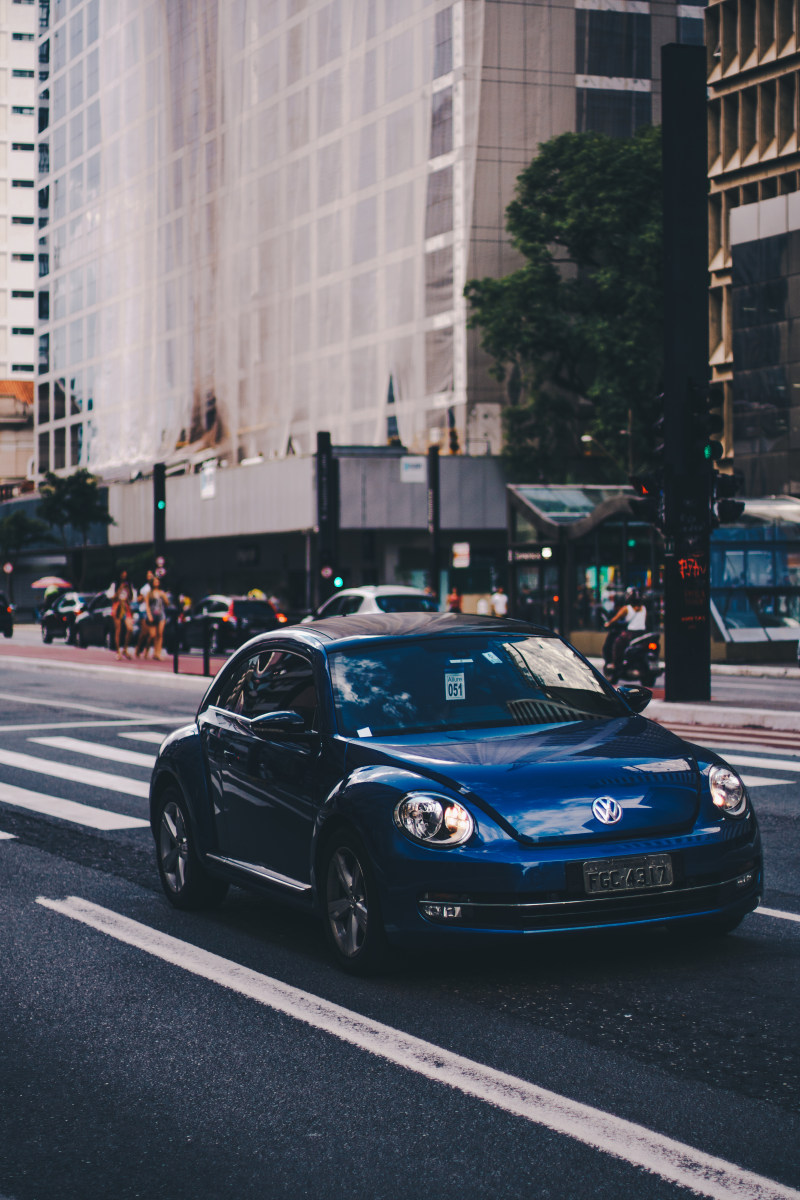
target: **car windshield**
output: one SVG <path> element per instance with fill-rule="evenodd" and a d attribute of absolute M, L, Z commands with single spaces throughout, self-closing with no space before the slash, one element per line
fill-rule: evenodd
<path fill-rule="evenodd" d="M 435 598 L 425 595 L 420 595 L 397 593 L 399 594 L 390 594 L 376 595 L 375 600 L 380 610 L 387 613 L 420 612 L 438 612 L 438 605 Z"/>
<path fill-rule="evenodd" d="M 619 697 L 563 641 L 548 635 L 498 634 L 395 640 L 331 651 L 329 659 L 339 730 L 346 736 L 362 737 L 520 725 L 530 725 L 624 716 L 628 711 Z"/>

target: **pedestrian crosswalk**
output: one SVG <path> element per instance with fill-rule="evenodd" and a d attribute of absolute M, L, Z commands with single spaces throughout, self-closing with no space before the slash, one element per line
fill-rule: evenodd
<path fill-rule="evenodd" d="M 129 722 L 103 724 L 101 731 L 93 721 L 72 724 L 72 732 L 85 735 L 80 737 L 67 734 L 37 736 L 32 729 L 25 738 L 15 742 L 13 749 L 0 745 L 0 813 L 4 807 L 55 818 L 91 829 L 107 831 L 145 829 L 149 827 L 148 811 L 149 779 L 158 746 L 169 730 L 132 729 Z M 150 745 L 147 750 L 132 748 L 133 739 Z M 0 838 L 12 838 L 13 834 L 0 834 Z"/>

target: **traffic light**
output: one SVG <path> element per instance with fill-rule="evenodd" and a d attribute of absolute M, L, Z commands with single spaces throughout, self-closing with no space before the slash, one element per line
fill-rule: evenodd
<path fill-rule="evenodd" d="M 660 473 L 652 472 L 644 475 L 632 476 L 628 479 L 636 494 L 628 500 L 633 517 L 662 529 L 663 524 L 663 487 Z"/>
<path fill-rule="evenodd" d="M 715 471 L 712 488 L 712 522 L 716 524 L 723 524 L 732 523 L 738 520 L 744 511 L 745 506 L 744 501 L 732 499 L 743 487 L 743 475 L 739 472 L 726 473 Z"/>
<path fill-rule="evenodd" d="M 154 551 L 156 556 L 162 556 L 164 552 L 166 539 L 166 518 L 165 463 L 155 463 L 153 467 L 153 535 Z"/>
<path fill-rule="evenodd" d="M 722 384 L 717 383 L 699 387 L 693 384 L 689 384 L 689 417 L 688 444 L 687 448 L 690 462 L 695 462 L 699 459 L 708 462 L 717 461 L 723 457 L 724 451 L 719 436 L 723 431 L 724 423 L 721 411 L 724 401 L 724 390 Z"/>

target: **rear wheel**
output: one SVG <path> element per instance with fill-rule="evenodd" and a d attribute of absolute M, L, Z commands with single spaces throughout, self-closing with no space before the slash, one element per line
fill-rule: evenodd
<path fill-rule="evenodd" d="M 87 644 L 83 630 L 80 627 L 75 630 L 75 643 L 80 648 L 86 648 Z"/>
<path fill-rule="evenodd" d="M 374 874 L 364 845 L 354 833 L 344 830 L 334 835 L 323 851 L 321 870 L 323 916 L 326 939 L 338 966 L 349 973 L 365 975 L 374 974 L 384 967 L 387 959 L 387 947 Z"/>
<path fill-rule="evenodd" d="M 653 686 L 656 680 L 657 676 L 649 666 L 641 667 L 639 674 L 642 685 L 649 688 Z"/>
<path fill-rule="evenodd" d="M 201 864 L 196 851 L 184 799 L 176 788 L 170 787 L 162 795 L 156 823 L 156 845 L 158 869 L 163 889 L 169 902 L 178 909 L 191 910 L 215 907 L 221 903 L 228 890 L 228 884 L 212 876 Z"/>
<path fill-rule="evenodd" d="M 51 632 L 44 624 L 41 628 L 42 641 L 46 644 L 52 644 L 53 636 Z"/>

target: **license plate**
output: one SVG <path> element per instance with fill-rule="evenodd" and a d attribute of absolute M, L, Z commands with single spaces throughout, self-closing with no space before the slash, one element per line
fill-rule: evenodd
<path fill-rule="evenodd" d="M 671 857 L 667 853 L 643 856 L 606 859 L 584 862 L 583 867 L 584 884 L 586 893 L 593 896 L 655 888 L 664 888 L 673 885 L 673 875 Z"/>

